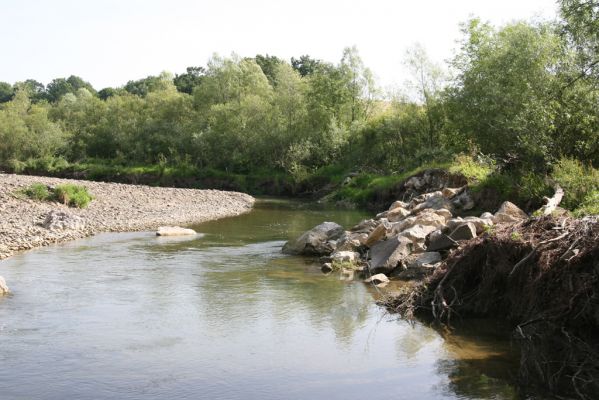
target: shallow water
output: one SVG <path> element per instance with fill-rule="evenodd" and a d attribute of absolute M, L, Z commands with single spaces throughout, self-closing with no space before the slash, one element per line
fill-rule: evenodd
<path fill-rule="evenodd" d="M 446 334 L 418 323 L 413 325 L 389 315 L 373 303 L 377 292 L 359 282 L 343 282 L 336 275 L 324 276 L 313 261 L 280 254 L 284 240 L 328 219 L 350 226 L 365 216 L 358 212 L 310 209 L 300 203 L 269 200 L 259 202 L 251 214 L 195 226 L 202 235 L 196 238 L 161 238 L 149 233 L 102 234 L 95 237 L 27 252 L 0 262 L 0 275 L 4 276 L 15 295 L 0 300 L 0 396 L 1 400 L 32 399 L 477 399 L 518 399 L 510 378 L 517 361 L 499 328 L 487 321 L 474 321 L 457 332 Z"/>

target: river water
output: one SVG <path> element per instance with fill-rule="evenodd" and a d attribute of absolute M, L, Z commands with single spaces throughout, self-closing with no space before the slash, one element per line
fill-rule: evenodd
<path fill-rule="evenodd" d="M 337 275 L 324 276 L 312 260 L 282 255 L 280 249 L 286 238 L 294 236 L 327 219 L 349 226 L 366 216 L 360 212 L 311 209 L 300 203 L 263 199 L 250 214 L 194 226 L 202 235 L 195 238 L 159 238 L 150 233 L 102 234 L 91 238 L 31 251 L 0 262 L 0 275 L 4 276 L 15 295 L 0 299 L 0 400 L 44 399 L 512 399 L 519 398 L 510 380 L 518 362 L 501 328 L 488 321 L 474 321 L 450 334 L 418 323 L 411 324 L 386 313 L 373 302 L 378 293 L 364 283 L 341 281 Z"/>

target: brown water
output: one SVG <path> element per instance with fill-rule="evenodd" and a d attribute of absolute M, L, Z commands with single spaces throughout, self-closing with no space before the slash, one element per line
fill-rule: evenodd
<path fill-rule="evenodd" d="M 518 399 L 510 378 L 517 364 L 502 330 L 487 321 L 475 321 L 457 332 L 446 334 L 417 323 L 413 325 L 389 315 L 373 303 L 374 290 L 360 282 L 344 282 L 334 275 L 324 276 L 312 261 L 279 253 L 284 240 L 328 219 L 349 226 L 365 216 L 359 212 L 310 209 L 299 203 L 272 200 L 259 202 L 251 214 L 195 226 L 203 235 L 196 238 L 159 238 L 150 233 L 103 234 L 96 237 L 27 252 L 1 262 L 0 269 L 15 295 L 0 300 L 0 399 L 366 399 Z"/>

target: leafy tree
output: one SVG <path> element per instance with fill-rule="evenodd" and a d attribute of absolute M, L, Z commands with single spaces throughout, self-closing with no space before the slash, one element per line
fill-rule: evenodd
<path fill-rule="evenodd" d="M 194 88 L 200 85 L 205 74 L 205 68 L 201 67 L 187 67 L 186 73 L 182 74 L 176 74 L 173 81 L 178 91 L 183 93 L 192 94 Z"/>
<path fill-rule="evenodd" d="M 264 74 L 268 79 L 269 83 L 274 86 L 275 82 L 275 73 L 277 66 L 284 62 L 276 56 L 262 55 L 258 54 L 254 57 L 255 62 L 259 65 L 262 70 Z"/>
<path fill-rule="evenodd" d="M 514 161 L 543 169 L 555 150 L 553 139 L 556 135 L 554 121 L 559 105 L 555 99 L 556 68 L 563 54 L 560 39 L 548 25 L 531 26 L 525 23 L 514 23 L 498 30 L 472 19 L 465 27 L 465 37 L 460 51 L 452 64 L 458 72 L 457 80 L 450 92 L 449 114 L 453 125 L 464 137 L 477 145 L 484 154 L 493 154 L 501 159 Z"/>
<path fill-rule="evenodd" d="M 0 103 L 4 103 L 11 100 L 13 98 L 14 94 L 14 90 L 12 86 L 8 83 L 4 82 L 0 82 Z"/>
<path fill-rule="evenodd" d="M 149 76 L 145 78 L 139 80 L 133 81 L 128 81 L 124 88 L 128 92 L 132 94 L 137 96 L 144 97 L 149 93 L 155 91 L 163 90 L 169 86 L 173 84 L 173 78 L 171 74 L 167 72 L 163 72 L 158 76 Z"/>
<path fill-rule="evenodd" d="M 302 77 L 308 76 L 315 72 L 322 63 L 322 61 L 316 59 L 312 59 L 309 55 L 303 55 L 298 59 L 291 57 L 291 64 L 294 69 L 299 72 Z"/>
<path fill-rule="evenodd" d="M 46 90 L 45 86 L 41 83 L 33 79 L 29 79 L 23 82 L 19 82 L 15 83 L 14 88 L 15 93 L 20 90 L 24 91 L 27 95 L 31 102 L 36 103 L 46 99 Z"/>

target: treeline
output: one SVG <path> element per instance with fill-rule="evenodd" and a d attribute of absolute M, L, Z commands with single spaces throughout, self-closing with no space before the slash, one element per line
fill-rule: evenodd
<path fill-rule="evenodd" d="M 214 56 L 205 67 L 189 67 L 184 74 L 151 76 L 114 88 L 97 89 L 77 76 L 52 80 L 47 86 L 33 80 L 0 86 L 0 165 L 18 172 L 30 165 L 47 170 L 57 163 L 79 163 L 92 160 L 121 165 L 157 164 L 212 169 L 245 175 L 259 171 L 281 171 L 298 183 L 324 166 L 338 165 L 346 169 L 391 174 L 433 161 L 443 161 L 458 153 L 479 154 L 506 174 L 549 176 L 561 159 L 577 163 L 581 170 L 599 167 L 599 6 L 593 1 L 561 0 L 561 19 L 556 22 L 529 23 L 519 22 L 497 28 L 474 19 L 463 25 L 463 36 L 455 57 L 445 69 L 431 62 L 422 48 L 416 47 L 406 54 L 405 62 L 414 75 L 403 94 L 384 94 L 376 85 L 371 72 L 360 59 L 357 48 L 345 48 L 341 60 L 334 64 L 304 56 L 287 61 L 267 54 L 249 58 Z"/>

